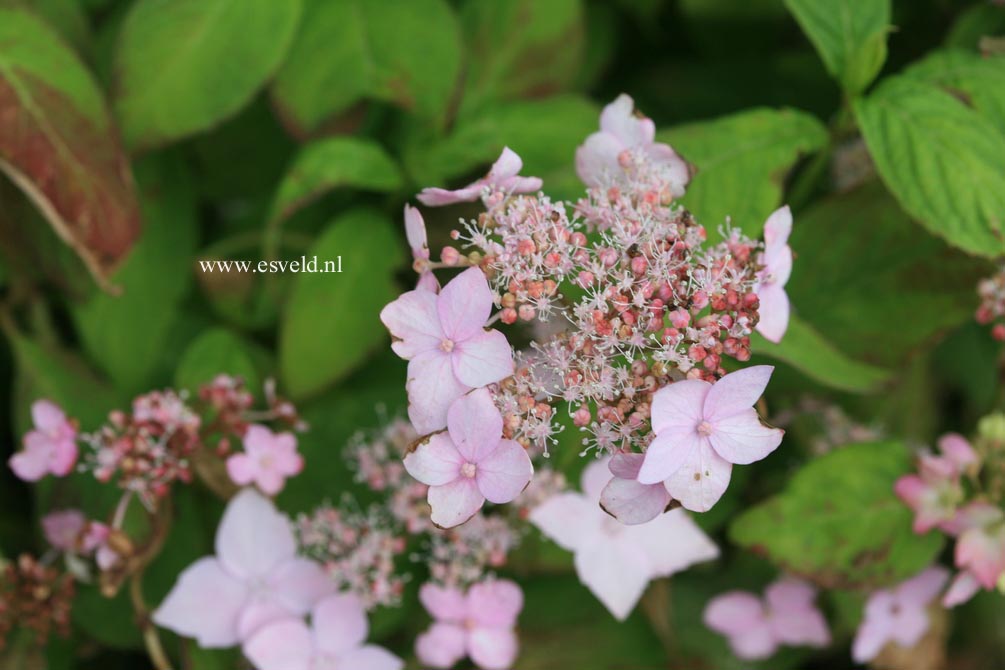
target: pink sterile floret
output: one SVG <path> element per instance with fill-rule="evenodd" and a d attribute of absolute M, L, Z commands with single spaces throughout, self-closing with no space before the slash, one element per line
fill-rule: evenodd
<path fill-rule="evenodd" d="M 13 455 L 9 461 L 10 467 L 19 478 L 26 481 L 37 481 L 48 474 L 61 477 L 70 473 L 76 463 L 78 455 L 78 448 L 76 443 L 77 429 L 74 423 L 68 419 L 60 407 L 49 400 L 38 400 L 30 407 L 34 428 L 24 436 L 24 450 Z"/>
<path fill-rule="evenodd" d="M 237 484 L 243 486 L 254 484 L 263 492 L 270 496 L 274 496 L 281 491 L 287 478 L 300 473 L 304 464 L 302 456 L 297 453 L 297 442 L 295 436 L 290 432 L 274 433 L 265 426 L 255 424 L 248 426 L 243 439 L 244 452 L 235 453 L 228 458 L 226 464 L 229 477 Z"/>
<path fill-rule="evenodd" d="M 759 321 L 755 329 L 771 342 L 780 342 L 787 329 L 790 311 L 790 303 L 784 288 L 791 273 L 793 257 L 788 242 L 792 227 L 792 214 L 787 204 L 771 214 L 764 225 L 765 248 L 760 260 L 763 268 L 758 275 L 758 283 L 755 289 L 759 299 Z"/>
<path fill-rule="evenodd" d="M 504 147 L 503 151 L 486 176 L 463 188 L 452 191 L 440 188 L 424 188 L 417 196 L 420 202 L 428 206 L 441 206 L 464 202 L 471 202 L 483 197 L 486 206 L 490 206 L 496 201 L 503 201 L 501 197 L 513 194 L 532 193 L 542 189 L 542 179 L 535 177 L 520 177 L 519 173 L 523 166 L 522 159 L 508 147 Z"/>

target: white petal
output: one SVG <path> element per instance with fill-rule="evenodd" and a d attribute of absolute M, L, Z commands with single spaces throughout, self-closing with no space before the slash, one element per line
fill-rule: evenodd
<path fill-rule="evenodd" d="M 575 559 L 575 567 L 581 582 L 589 588 L 619 622 L 625 620 L 634 608 L 650 580 L 649 567 L 644 559 L 635 551 L 608 537 L 595 536 L 588 546 L 576 552 Z"/>
<path fill-rule="evenodd" d="M 532 510 L 528 519 L 546 536 L 568 551 L 574 551 L 581 547 L 589 537 L 598 531 L 599 512 L 594 503 L 581 494 L 573 492 L 563 492 L 552 496 Z"/>
<path fill-rule="evenodd" d="M 713 431 L 708 440 L 717 453 L 724 459 L 735 464 L 748 464 L 763 459 L 780 445 L 784 434 L 782 430 L 766 426 L 761 423 L 756 411 L 751 407 L 739 413 L 717 421 L 713 427 Z"/>
<path fill-rule="evenodd" d="M 666 486 L 672 497 L 680 501 L 683 507 L 690 510 L 700 512 L 708 511 L 719 499 L 725 491 L 730 481 L 732 465 L 720 457 L 706 441 L 701 441 L 696 449 L 690 452 L 689 457 L 675 473 L 666 480 Z"/>
<path fill-rule="evenodd" d="M 664 577 L 686 569 L 695 564 L 715 559 L 719 556 L 719 549 L 715 544 L 684 510 L 675 509 L 646 524 L 629 528 L 625 531 L 632 539 L 649 562 L 653 576 Z"/>

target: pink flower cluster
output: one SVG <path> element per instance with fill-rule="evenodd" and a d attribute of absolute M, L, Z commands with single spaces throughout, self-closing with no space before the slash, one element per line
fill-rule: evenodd
<path fill-rule="evenodd" d="M 999 341 L 1005 341 L 1005 266 L 1001 266 L 996 274 L 980 281 L 977 290 L 980 300 L 980 304 L 975 315 L 977 322 L 983 325 L 994 324 L 991 331 L 993 337 Z"/>

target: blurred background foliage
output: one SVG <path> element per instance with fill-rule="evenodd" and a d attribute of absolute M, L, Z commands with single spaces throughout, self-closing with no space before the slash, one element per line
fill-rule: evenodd
<path fill-rule="evenodd" d="M 684 200 L 712 233 L 727 220 L 756 236 L 767 214 L 785 201 L 795 209 L 794 321 L 782 346 L 757 342 L 758 355 L 779 365 L 769 396 L 770 409 L 797 416 L 779 453 L 736 477 L 727 497 L 699 521 L 725 545 L 747 547 L 663 585 L 626 624 L 616 624 L 571 574 L 569 557 L 530 534 L 511 569 L 527 584 L 520 668 L 737 667 L 721 639 L 702 626 L 699 613 L 710 596 L 728 588 L 761 586 L 783 567 L 837 590 L 829 602 L 838 642 L 831 653 L 780 653 L 769 667 L 844 668 L 863 590 L 910 574 L 940 554 L 938 540 L 909 533 L 909 512 L 895 502 L 889 484 L 909 467 L 908 447 L 931 441 L 943 429 L 971 430 L 976 419 L 1000 403 L 1000 348 L 973 321 L 976 282 L 1005 250 L 1001 230 L 1005 209 L 1005 6 L 977 0 L 0 0 L 0 302 L 3 460 L 17 448 L 31 398 L 52 397 L 91 430 L 138 392 L 169 385 L 189 389 L 221 372 L 243 375 L 254 389 L 271 376 L 302 408 L 313 429 L 300 440 L 309 467 L 280 496 L 279 505 L 295 514 L 353 487 L 340 452 L 350 434 L 402 409 L 404 365 L 391 354 L 377 315 L 382 306 L 414 281 L 401 229 L 400 208 L 422 186 L 462 184 L 483 172 L 505 144 L 517 151 L 553 197 L 576 198 L 573 150 L 596 126 L 600 106 L 627 91 L 669 142 L 699 170 Z M 76 606 L 74 637 L 49 644 L 42 660 L 52 668 L 141 668 L 140 641 L 126 604 L 84 588 Z M 8 557 L 39 546 L 38 513 L 73 503 L 97 517 L 109 512 L 109 494 L 83 476 L 29 490 L 4 469 L 0 474 L 0 550 Z M 222 504 L 203 491 L 179 494 L 170 542 L 148 574 L 147 600 L 157 603 L 186 563 L 208 551 Z M 1002 599 L 983 594 L 955 615 L 953 668 L 980 668 L 1005 654 Z M 341 275 L 200 273 L 197 259 L 293 259 L 343 257 Z M 805 410 L 810 397 L 891 440 L 819 457 L 820 417 Z M 426 621 L 414 602 L 376 616 L 376 635 L 403 653 Z M 234 668 L 238 657 L 172 641 L 188 668 Z M 434 254 L 464 209 L 427 211 Z M 570 429 L 556 462 L 575 477 L 577 440 Z"/>

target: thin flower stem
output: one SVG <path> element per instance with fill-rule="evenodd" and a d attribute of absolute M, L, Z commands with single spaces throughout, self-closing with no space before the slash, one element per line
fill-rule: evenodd
<path fill-rule="evenodd" d="M 668 660 L 674 660 L 678 655 L 678 648 L 676 636 L 673 629 L 670 579 L 661 579 L 651 583 L 644 595 L 641 602 L 643 611 L 661 642 Z"/>
<path fill-rule="evenodd" d="M 172 670 L 171 664 L 164 650 L 155 626 L 151 621 L 142 593 L 142 570 L 138 570 L 131 575 L 129 591 L 133 608 L 139 620 L 147 652 L 156 670 Z"/>

